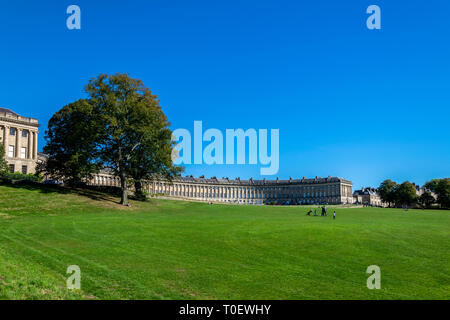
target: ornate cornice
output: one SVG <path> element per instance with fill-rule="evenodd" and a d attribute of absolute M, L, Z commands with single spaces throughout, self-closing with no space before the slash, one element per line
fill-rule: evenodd
<path fill-rule="evenodd" d="M 24 121 L 19 120 L 5 117 L 0 117 L 0 121 L 3 121 L 11 123 L 19 124 L 27 126 L 30 126 L 38 128 L 40 127 L 40 125 L 39 123 L 35 123 Z"/>

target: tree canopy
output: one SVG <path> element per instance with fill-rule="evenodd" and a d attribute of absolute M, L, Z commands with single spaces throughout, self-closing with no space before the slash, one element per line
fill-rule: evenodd
<path fill-rule="evenodd" d="M 445 178 L 441 179 L 435 179 L 428 181 L 425 185 L 425 187 L 429 189 L 437 195 L 437 203 L 439 203 L 442 208 L 450 208 L 450 178 Z"/>
<path fill-rule="evenodd" d="M 396 195 L 395 194 L 395 189 L 397 185 L 397 183 L 393 181 L 389 179 L 384 181 L 379 185 L 378 192 L 382 201 L 389 204 L 390 208 L 391 204 L 395 202 Z"/>
<path fill-rule="evenodd" d="M 404 206 L 402 205 L 410 206 L 418 202 L 418 197 L 416 193 L 416 189 L 414 185 L 408 181 L 399 184 L 389 179 L 382 182 L 378 188 L 378 192 L 383 202 L 388 202 L 390 207 L 393 203 L 397 206 Z"/>
<path fill-rule="evenodd" d="M 53 115 L 49 122 L 45 137 L 47 142 L 43 149 L 44 153 L 48 154 L 49 158 L 47 162 L 43 164 L 43 167 L 38 167 L 38 172 L 46 172 L 50 177 L 63 180 L 68 184 L 73 186 L 78 185 L 99 171 L 102 165 L 98 158 L 98 151 L 96 144 L 101 132 L 98 125 L 98 115 L 94 113 L 93 105 L 87 100 L 81 99 L 65 106 Z"/>
<path fill-rule="evenodd" d="M 172 133 L 169 128 L 170 124 L 162 110 L 157 96 L 152 94 L 151 90 L 145 86 L 141 80 L 131 78 L 126 74 L 119 74 L 111 75 L 102 74 L 91 79 L 85 87 L 88 98 L 83 100 L 79 100 L 65 107 L 54 115 L 49 123 L 49 129 L 47 133 L 47 145 L 43 150 L 51 156 L 46 168 L 50 173 L 75 181 L 84 180 L 100 169 L 107 169 L 119 178 L 122 192 L 121 203 L 125 205 L 129 202 L 127 190 L 129 182 L 134 182 L 138 192 L 142 192 L 142 180 L 149 180 L 156 176 L 161 175 L 169 178 L 181 171 L 180 167 L 175 167 L 171 160 L 171 156 L 174 143 L 171 139 Z"/>
<path fill-rule="evenodd" d="M 396 204 L 409 206 L 416 203 L 418 199 L 415 186 L 411 183 L 407 181 L 406 181 L 396 187 L 394 192 L 395 194 L 395 200 Z"/>

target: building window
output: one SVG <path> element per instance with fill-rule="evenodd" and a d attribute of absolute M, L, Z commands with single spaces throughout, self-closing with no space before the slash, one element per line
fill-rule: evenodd
<path fill-rule="evenodd" d="M 14 136 L 16 132 L 16 129 L 14 128 L 10 128 L 10 135 Z"/>
<path fill-rule="evenodd" d="M 26 153 L 27 149 L 26 147 L 22 147 L 21 150 L 21 158 L 25 159 L 26 157 Z"/>
<path fill-rule="evenodd" d="M 15 165 L 14 164 L 10 164 L 9 167 L 10 173 L 14 173 L 15 169 Z"/>
<path fill-rule="evenodd" d="M 11 145 L 10 144 L 8 151 L 8 157 L 13 158 L 14 156 L 15 151 L 15 147 Z"/>
<path fill-rule="evenodd" d="M 22 172 L 23 174 L 27 174 L 27 166 L 25 165 L 23 166 L 22 167 Z"/>
<path fill-rule="evenodd" d="M 28 131 L 24 130 L 22 132 L 22 137 L 26 138 L 27 136 L 28 138 Z"/>

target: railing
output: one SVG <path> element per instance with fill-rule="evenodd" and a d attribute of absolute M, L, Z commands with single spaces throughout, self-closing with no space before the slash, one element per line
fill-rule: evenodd
<path fill-rule="evenodd" d="M 3 118 L 7 118 L 16 120 L 25 122 L 34 123 L 38 123 L 38 120 L 33 118 L 25 117 L 20 116 L 11 114 L 12 113 L 0 112 L 0 117 Z"/>

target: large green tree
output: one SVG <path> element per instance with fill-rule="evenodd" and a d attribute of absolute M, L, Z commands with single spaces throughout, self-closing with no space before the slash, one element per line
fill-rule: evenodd
<path fill-rule="evenodd" d="M 401 184 L 395 187 L 395 201 L 397 205 L 403 205 L 410 206 L 416 203 L 417 203 L 418 197 L 416 193 L 416 189 L 414 185 L 411 183 L 407 181 L 406 181 Z"/>
<path fill-rule="evenodd" d="M 122 191 L 121 202 L 125 206 L 128 202 L 128 187 L 131 182 L 135 184 L 136 192 L 142 194 L 142 181 L 151 179 L 157 176 L 163 176 L 169 179 L 179 172 L 180 168 L 174 167 L 171 158 L 172 151 L 174 144 L 171 139 L 172 132 L 169 128 L 169 123 L 159 104 L 159 100 L 140 80 L 131 78 L 126 74 L 119 74 L 111 75 L 101 74 L 89 81 L 85 88 L 89 98 L 77 101 L 64 107 L 51 118 L 46 137 L 48 142 L 43 151 L 49 154 L 49 159 L 43 170 L 50 175 L 75 184 L 85 181 L 101 169 L 108 169 L 115 175 L 120 178 L 120 186 Z"/>
<path fill-rule="evenodd" d="M 171 157 L 173 144 L 171 140 L 171 132 L 169 128 L 169 123 L 160 106 L 159 101 L 149 88 L 145 87 L 141 80 L 131 78 L 126 74 L 118 74 L 112 75 L 100 74 L 98 77 L 91 79 L 85 89 L 89 96 L 89 100 L 98 117 L 101 130 L 101 137 L 97 142 L 97 149 L 100 150 L 99 157 L 105 168 L 111 169 L 120 180 L 122 193 L 121 204 L 127 205 L 128 201 L 127 187 L 130 180 L 139 181 L 162 173 L 171 175 L 175 170 L 168 170 L 173 164 L 167 160 Z"/>
<path fill-rule="evenodd" d="M 395 202 L 396 195 L 395 192 L 397 184 L 397 183 L 389 179 L 383 181 L 380 185 L 378 189 L 378 192 L 382 201 L 389 204 L 389 207 L 391 207 L 391 204 Z"/>
<path fill-rule="evenodd" d="M 98 120 L 98 116 L 94 111 L 92 104 L 87 100 L 81 99 L 65 106 L 59 111 L 55 113 L 49 121 L 45 137 L 47 142 L 43 149 L 44 153 L 49 155 L 48 161 L 38 167 L 38 172 L 42 172 L 53 178 L 64 180 L 64 182 L 72 186 L 79 185 L 88 179 L 101 168 L 101 163 L 98 158 L 99 154 L 96 143 L 99 138 L 101 133 Z"/>
<path fill-rule="evenodd" d="M 434 192 L 437 196 L 437 201 L 443 209 L 444 208 L 450 208 L 450 178 L 446 178 L 442 179 L 434 179 L 430 181 L 429 181 L 423 186 Z"/>
<path fill-rule="evenodd" d="M 8 163 L 6 162 L 5 155 L 5 150 L 3 144 L 4 143 L 0 143 L 0 177 L 3 176 L 8 173 Z"/>

